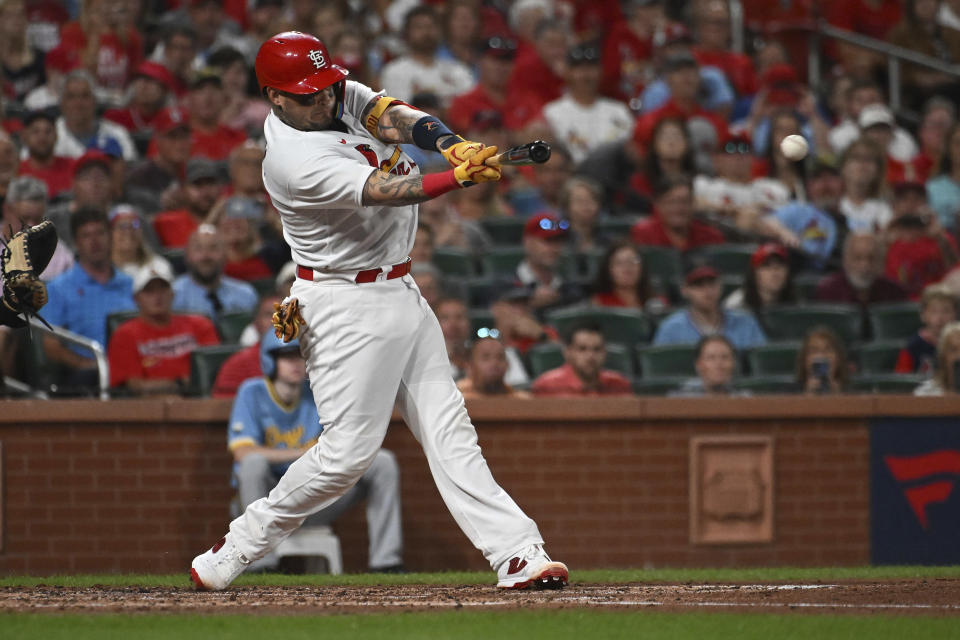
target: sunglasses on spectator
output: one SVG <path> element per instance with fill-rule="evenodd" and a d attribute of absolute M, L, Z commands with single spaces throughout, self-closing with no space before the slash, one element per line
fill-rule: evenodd
<path fill-rule="evenodd" d="M 477 330 L 476 334 L 479 339 L 490 338 L 495 339 L 499 339 L 501 334 L 499 330 L 495 328 L 482 327 Z"/>
<path fill-rule="evenodd" d="M 565 231 L 569 229 L 569 222 L 565 220 L 555 221 L 545 218 L 539 221 L 538 225 L 542 230 L 549 231 L 557 231 L 555 230 Z"/>
<path fill-rule="evenodd" d="M 130 219 L 132 220 L 120 221 L 114 224 L 114 228 L 118 228 L 124 230 L 136 230 L 140 229 L 141 224 L 139 220 L 135 219 Z"/>
<path fill-rule="evenodd" d="M 752 153 L 752 148 L 750 144 L 746 142 L 728 142 L 722 147 L 725 154 L 735 154 L 746 155 Z"/>

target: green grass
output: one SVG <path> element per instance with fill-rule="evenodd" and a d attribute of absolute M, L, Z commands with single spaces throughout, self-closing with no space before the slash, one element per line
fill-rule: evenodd
<path fill-rule="evenodd" d="M 733 583 L 758 582 L 813 582 L 818 581 L 923 578 L 960 578 L 960 566 L 929 567 L 925 566 L 881 566 L 876 567 L 782 568 L 709 569 L 595 570 L 578 571 L 574 568 L 571 575 L 573 582 L 621 584 L 628 583 Z M 493 584 L 495 577 L 492 572 L 442 572 L 438 573 L 384 574 L 300 575 L 260 574 L 242 576 L 234 584 L 250 586 L 254 585 L 275 586 L 297 585 L 324 586 L 343 585 L 347 586 L 409 584 Z M 34 577 L 30 576 L 14 576 L 0 577 L 0 587 L 45 585 L 83 587 L 96 585 L 113 586 L 189 586 L 189 581 L 185 573 L 169 575 L 113 574 Z"/>
<path fill-rule="evenodd" d="M 455 638 L 459 640 L 495 640 L 499 638 L 537 638 L 586 640 L 595 638 L 708 639 L 725 638 L 766 640 L 868 638 L 879 640 L 911 637 L 932 640 L 957 637 L 958 624 L 954 619 L 791 615 L 787 616 L 685 613 L 679 614 L 642 611 L 608 612 L 555 610 L 551 611 L 515 611 L 490 614 L 469 611 L 366 615 L 259 617 L 242 615 L 201 617 L 181 616 L 154 616 L 0 615 L 0 628 L 5 639 L 100 640 L 115 638 L 134 638 L 144 640 L 175 638 L 179 640 L 210 639 L 275 638 L 279 640 L 330 638 L 338 640 L 374 639 L 393 640 L 436 638 Z"/>

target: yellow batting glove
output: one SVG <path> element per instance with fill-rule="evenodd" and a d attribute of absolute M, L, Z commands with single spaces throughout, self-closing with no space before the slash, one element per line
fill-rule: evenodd
<path fill-rule="evenodd" d="M 497 154 L 497 146 L 485 147 L 474 153 L 466 160 L 453 169 L 455 178 L 461 187 L 468 187 L 478 183 L 496 181 L 501 178 L 501 168 L 485 166 L 484 161 Z"/>
<path fill-rule="evenodd" d="M 441 149 L 441 153 L 451 166 L 456 167 L 460 165 L 478 152 L 485 148 L 483 143 L 475 142 L 464 140 L 458 136 L 450 136 L 450 140 L 458 140 L 460 141 Z M 448 141 L 442 140 L 441 145 Z"/>

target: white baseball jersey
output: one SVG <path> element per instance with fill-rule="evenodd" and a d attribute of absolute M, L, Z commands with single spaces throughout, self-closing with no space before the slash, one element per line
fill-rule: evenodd
<path fill-rule="evenodd" d="M 563 142 L 569 151 L 575 163 L 581 162 L 593 149 L 606 143 L 626 139 L 632 132 L 635 125 L 635 118 L 626 105 L 621 102 L 605 98 L 598 98 L 591 106 L 584 106 L 568 95 L 544 105 L 543 115 L 559 141 Z"/>
<path fill-rule="evenodd" d="M 345 87 L 343 122 L 349 133 L 334 130 L 302 131 L 289 126 L 271 112 L 265 121 L 264 132 L 267 144 L 263 167 L 263 182 L 282 220 L 284 237 L 291 249 L 293 259 L 297 264 L 319 270 L 345 271 L 366 269 L 403 262 L 412 248 L 416 233 L 418 205 L 400 206 L 363 206 L 362 197 L 364 186 L 372 172 L 378 169 L 397 175 L 419 173 L 419 168 L 398 146 L 374 139 L 363 126 L 360 119 L 363 109 L 378 94 L 362 84 L 348 80 Z"/>

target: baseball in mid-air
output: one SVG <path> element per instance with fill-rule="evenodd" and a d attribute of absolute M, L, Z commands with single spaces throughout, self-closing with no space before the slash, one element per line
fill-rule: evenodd
<path fill-rule="evenodd" d="M 808 143 L 803 136 L 796 134 L 792 134 L 783 138 L 780 144 L 781 151 L 786 158 L 790 160 L 797 161 L 801 160 L 806 157 L 809 149 Z"/>

